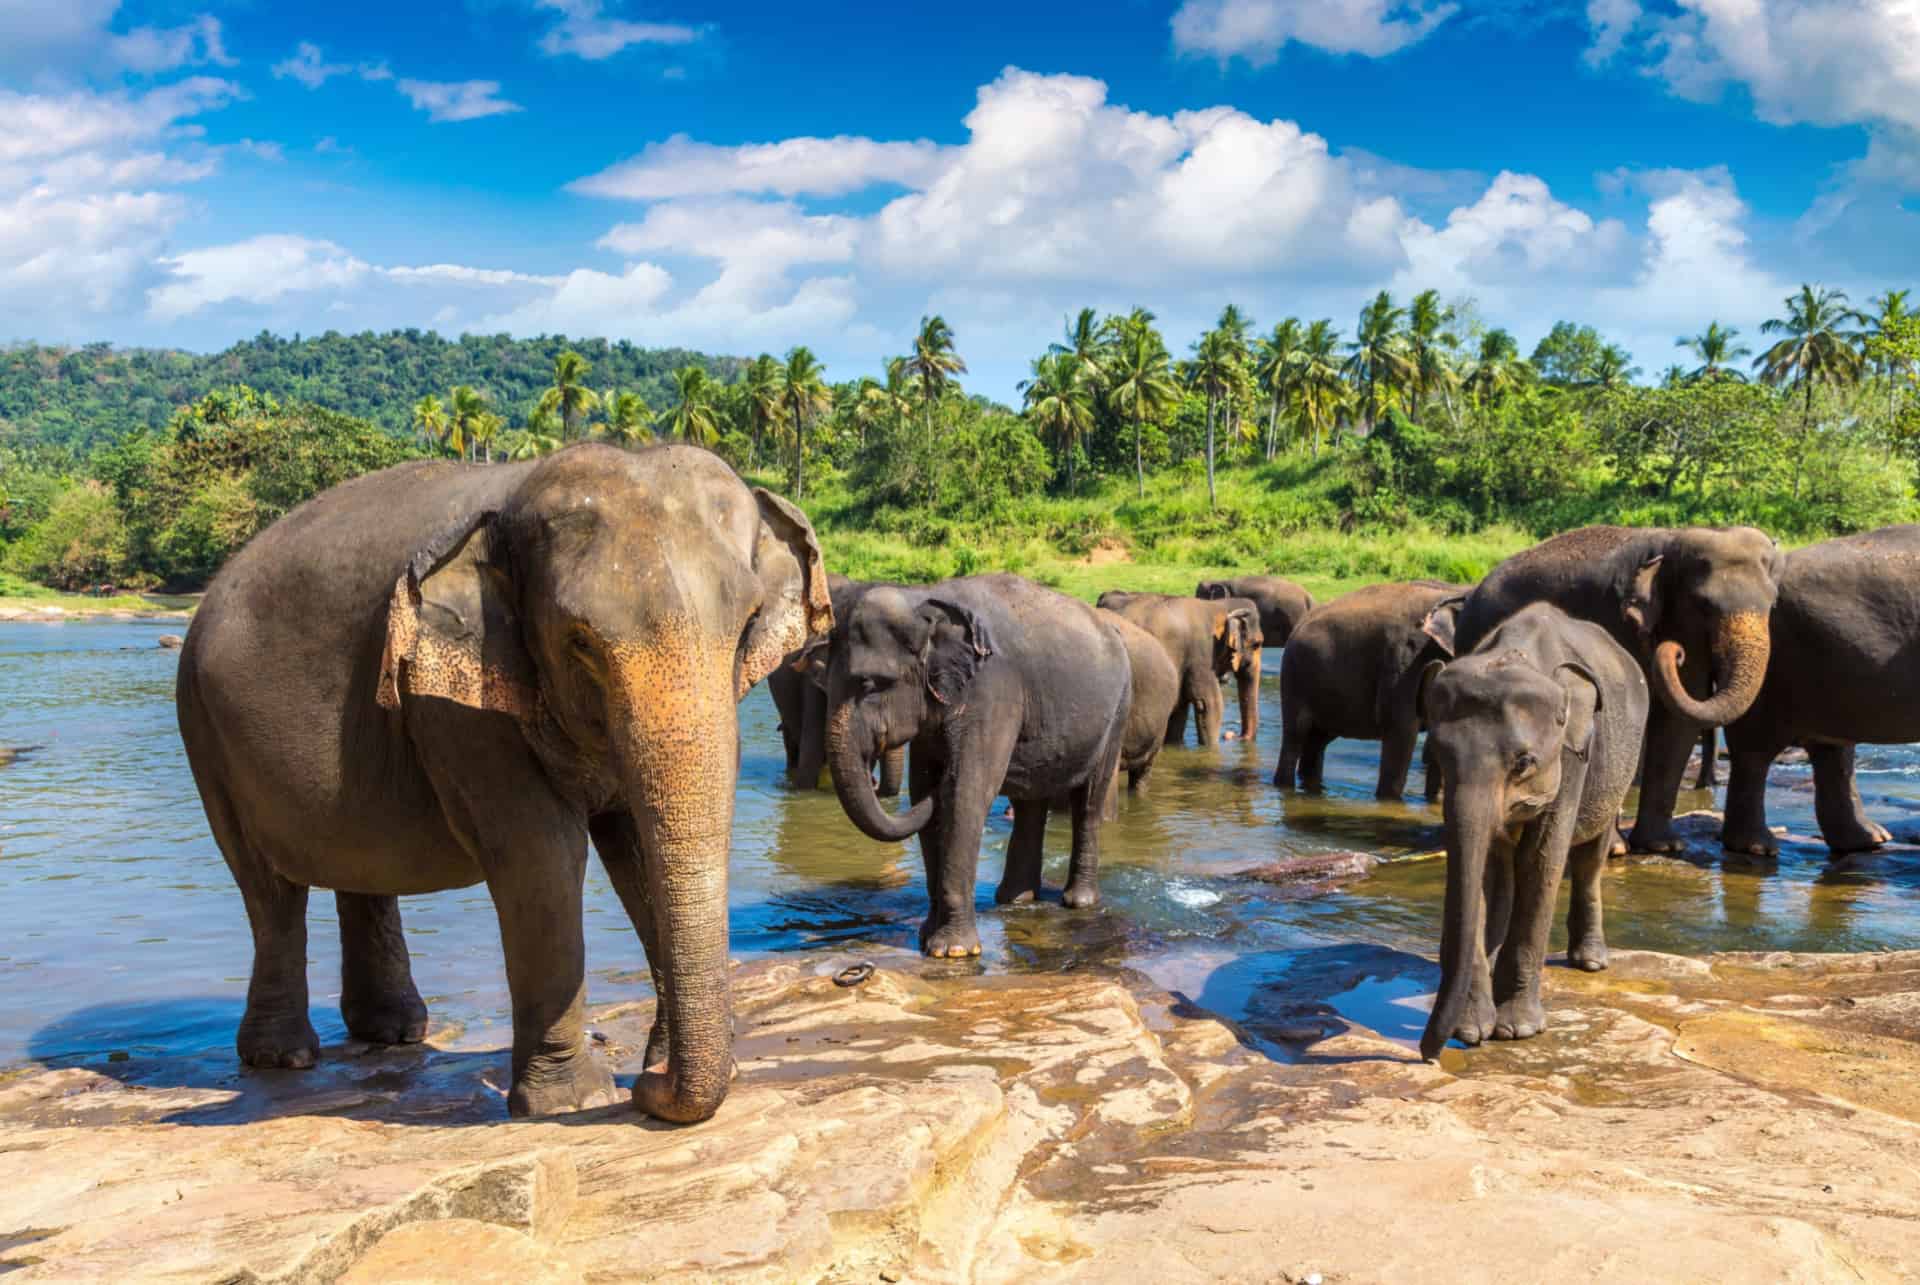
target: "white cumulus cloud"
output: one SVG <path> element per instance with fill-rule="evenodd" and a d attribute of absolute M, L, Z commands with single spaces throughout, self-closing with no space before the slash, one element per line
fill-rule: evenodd
<path fill-rule="evenodd" d="M 499 97 L 501 86 L 497 80 L 473 80 L 458 82 L 434 82 L 403 78 L 396 81 L 396 88 L 418 109 L 426 112 L 430 121 L 437 123 L 460 122 L 521 111 L 520 105 Z"/>
<path fill-rule="evenodd" d="M 1174 45 L 1178 52 L 1227 60 L 1238 56 L 1255 66 L 1269 65 L 1287 43 L 1305 44 L 1330 53 L 1382 57 L 1418 42 L 1458 11 L 1460 6 L 1447 0 L 1185 0 L 1172 19 Z"/>
<path fill-rule="evenodd" d="M 289 235 L 262 235 L 237 243 L 188 251 L 159 260 L 170 279 L 148 292 L 149 314 L 162 321 L 177 319 L 216 304 L 229 302 L 268 303 L 289 293 L 319 290 L 339 291 L 362 282 L 372 270 L 369 265 L 330 242 Z"/>
<path fill-rule="evenodd" d="M 701 29 L 682 23 L 642 22 L 618 18 L 606 14 L 601 0 L 535 0 L 537 7 L 558 13 L 559 21 L 543 35 L 540 44 L 544 51 L 553 55 L 574 55 L 590 61 L 604 60 L 634 45 L 682 46 L 701 38 Z"/>
<path fill-rule="evenodd" d="M 724 146 L 696 142 L 681 133 L 649 145 L 638 155 L 571 184 L 570 189 L 587 195 L 639 200 L 741 193 L 784 195 L 839 196 L 881 183 L 920 188 L 936 177 L 945 164 L 946 150 L 928 141 L 885 142 L 863 137 L 798 137 L 771 143 Z"/>

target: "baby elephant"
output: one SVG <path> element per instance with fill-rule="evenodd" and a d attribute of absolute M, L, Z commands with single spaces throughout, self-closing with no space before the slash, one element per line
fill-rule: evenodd
<path fill-rule="evenodd" d="M 1470 654 L 1445 667 L 1430 665 L 1422 701 L 1431 746 L 1447 781 L 1444 818 L 1448 865 L 1441 953 L 1442 981 L 1420 1049 L 1430 1059 L 1452 1038 L 1473 1046 L 1486 1039 L 1523 1039 L 1537 1034 L 1546 1026 L 1539 986 L 1559 884 L 1572 854 L 1574 884 L 1568 922 L 1570 963 L 1591 972 L 1606 967 L 1600 880 L 1622 801 L 1636 774 L 1649 693 L 1640 666 L 1603 628 L 1534 603 L 1499 624 Z"/>

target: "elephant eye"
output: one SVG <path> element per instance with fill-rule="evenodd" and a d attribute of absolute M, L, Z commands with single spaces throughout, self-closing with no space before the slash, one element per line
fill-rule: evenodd
<path fill-rule="evenodd" d="M 1538 760 L 1531 752 L 1522 750 L 1514 756 L 1512 775 L 1517 779 L 1525 776 L 1533 771 L 1538 765 Z"/>
<path fill-rule="evenodd" d="M 864 676 L 859 679 L 859 688 L 861 696 L 869 696 L 874 695 L 892 685 L 892 679 L 884 676 Z"/>

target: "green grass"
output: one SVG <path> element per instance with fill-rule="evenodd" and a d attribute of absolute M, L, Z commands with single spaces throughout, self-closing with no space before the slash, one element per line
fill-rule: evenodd
<path fill-rule="evenodd" d="M 161 610 L 156 604 L 137 595 L 125 594 L 103 597 L 62 593 L 6 572 L 0 572 L 0 608 L 40 608 L 52 606 L 79 613 L 122 611 L 149 613 Z"/>

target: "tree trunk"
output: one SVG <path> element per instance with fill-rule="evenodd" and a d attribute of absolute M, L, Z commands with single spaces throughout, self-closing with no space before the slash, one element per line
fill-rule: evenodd
<path fill-rule="evenodd" d="M 1136 413 L 1134 418 L 1136 455 L 1136 467 L 1138 494 L 1140 498 L 1144 498 L 1144 472 L 1142 438 L 1142 417 L 1136 400 Z"/>
<path fill-rule="evenodd" d="M 1267 431 L 1266 458 L 1270 463 L 1275 457 L 1277 434 L 1277 420 L 1280 398 L 1277 388 L 1271 400 L 1269 427 Z"/>
<path fill-rule="evenodd" d="M 1216 507 L 1214 469 L 1215 439 L 1215 396 L 1210 388 L 1209 393 L 1206 451 L 1206 471 L 1209 501 L 1209 512 L 1213 512 Z"/>

